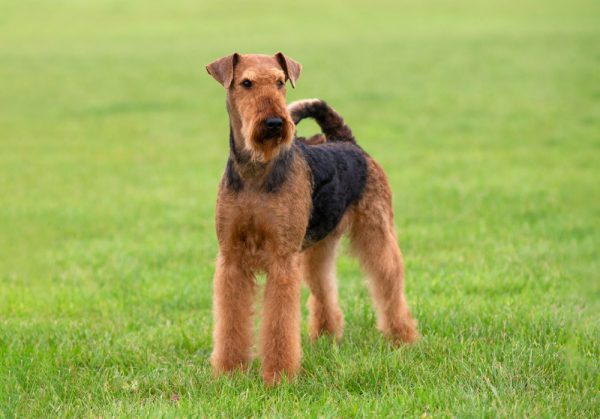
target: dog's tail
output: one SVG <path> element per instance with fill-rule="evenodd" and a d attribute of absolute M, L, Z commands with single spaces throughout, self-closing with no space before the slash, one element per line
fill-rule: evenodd
<path fill-rule="evenodd" d="M 319 99 L 304 99 L 290 103 L 288 109 L 296 126 L 302 119 L 309 118 L 313 118 L 319 125 L 328 142 L 341 141 L 351 142 L 355 143 L 356 141 L 349 126 L 344 121 L 340 115 L 324 101 Z"/>

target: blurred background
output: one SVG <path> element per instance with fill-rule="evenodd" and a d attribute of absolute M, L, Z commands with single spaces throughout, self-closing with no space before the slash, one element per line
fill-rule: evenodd
<path fill-rule="evenodd" d="M 146 413 L 172 412 L 175 399 L 189 402 L 187 413 L 255 414 L 270 406 L 272 412 L 350 415 L 363 402 L 369 414 L 432 412 L 510 414 L 598 414 L 591 385 L 597 371 L 600 220 L 599 171 L 600 143 L 600 3 L 593 1 L 491 1 L 457 0 L 252 2 L 71 0 L 45 1 L 0 1 L 0 400 L 6 414 L 37 415 L 50 411 L 59 414 L 128 415 L 142 403 Z M 288 86 L 288 100 L 310 97 L 324 98 L 346 118 L 361 145 L 385 167 L 392 185 L 399 238 L 407 263 L 407 292 L 425 338 L 418 350 L 403 353 L 402 368 L 388 353 L 375 331 L 369 298 L 357 265 L 344 255 L 339 264 L 341 298 L 348 325 L 345 348 L 330 365 L 320 357 L 329 347 L 305 349 L 305 374 L 299 385 L 308 399 L 299 400 L 293 388 L 275 400 L 265 394 L 252 406 L 235 403 L 242 389 L 252 388 L 251 398 L 263 392 L 257 377 L 240 378 L 228 387 L 211 382 L 209 368 L 213 260 L 217 250 L 214 229 L 214 200 L 228 152 L 228 126 L 223 89 L 205 72 L 206 63 L 236 51 L 242 53 L 285 53 L 304 65 L 296 90 Z M 314 134 L 317 125 L 303 122 L 300 134 Z M 444 362 L 465 367 L 448 375 Z M 569 376 L 567 364 L 581 369 Z M 374 362 L 373 348 L 383 348 Z M 402 398 L 410 385 L 412 397 Z"/>

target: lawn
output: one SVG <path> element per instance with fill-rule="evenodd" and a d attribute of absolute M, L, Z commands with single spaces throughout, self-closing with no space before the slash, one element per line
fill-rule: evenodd
<path fill-rule="evenodd" d="M 305 1 L 289 4 L 268 2 L 65 0 L 0 2 L 0 417 L 252 416 L 339 417 L 362 416 L 523 416 L 600 417 L 600 381 L 600 2 L 588 1 Z M 375 318 L 359 266 L 342 251 L 338 266 L 341 303 L 347 322 L 343 342 L 308 342 L 303 302 L 303 369 L 297 380 L 269 390 L 262 385 L 257 361 L 249 373 L 213 380 L 210 369 L 212 272 L 217 248 L 214 230 L 214 199 L 228 151 L 228 131 L 223 89 L 205 72 L 204 64 L 233 51 L 274 53 L 281 50 L 304 65 L 304 73 L 287 98 L 322 97 L 342 113 L 353 129 L 360 144 L 385 167 L 393 187 L 398 237 L 406 259 L 407 296 L 424 338 L 416 345 L 395 350 L 375 331 Z M 299 132 L 312 133 L 317 127 L 307 122 Z"/>

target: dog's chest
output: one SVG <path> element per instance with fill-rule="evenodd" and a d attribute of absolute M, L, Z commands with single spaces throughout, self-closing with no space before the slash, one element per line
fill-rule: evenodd
<path fill-rule="evenodd" d="M 273 233 L 262 215 L 252 212 L 246 212 L 238 217 L 235 223 L 235 228 L 231 242 L 238 246 L 239 251 L 246 256 L 254 258 L 258 257 L 263 252 L 268 252 L 272 244 L 268 242 L 273 240 Z"/>
<path fill-rule="evenodd" d="M 260 265 L 270 257 L 297 252 L 301 247 L 310 213 L 310 184 L 306 174 L 286 179 L 284 184 L 275 192 L 267 192 L 263 190 L 252 190 L 247 182 L 242 189 L 238 191 L 227 189 L 221 191 L 217 206 L 217 232 L 220 242 L 224 244 L 238 256 L 247 260 L 249 264 Z"/>

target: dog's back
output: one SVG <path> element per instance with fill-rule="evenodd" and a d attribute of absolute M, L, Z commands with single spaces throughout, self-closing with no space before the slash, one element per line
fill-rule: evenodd
<path fill-rule="evenodd" d="M 312 210 L 304 241 L 305 246 L 317 242 L 326 236 L 337 226 L 348 207 L 359 200 L 363 193 L 367 176 L 367 165 L 365 153 L 355 144 L 342 142 L 328 142 L 318 145 L 308 145 L 298 140 L 294 145 L 306 161 L 310 170 L 312 178 Z"/>
<path fill-rule="evenodd" d="M 367 172 L 366 154 L 357 144 L 350 128 L 339 114 L 324 101 L 317 99 L 306 99 L 291 103 L 288 107 L 293 120 L 296 125 L 303 119 L 312 118 L 318 123 L 325 137 L 323 143 L 314 145 L 303 141 L 295 141 L 294 146 L 301 154 L 307 163 L 312 175 L 312 211 L 303 245 L 308 246 L 323 239 L 337 226 L 348 207 L 359 200 L 363 193 L 366 182 Z"/>

